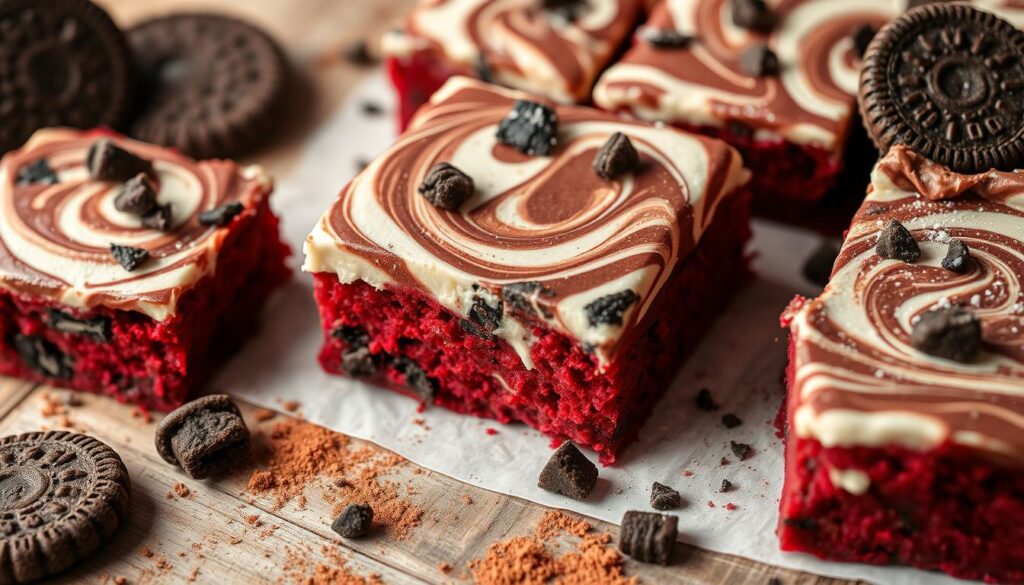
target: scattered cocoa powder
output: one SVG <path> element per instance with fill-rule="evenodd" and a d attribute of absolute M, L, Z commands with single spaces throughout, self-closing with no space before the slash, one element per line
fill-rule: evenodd
<path fill-rule="evenodd" d="M 323 499 L 333 505 L 333 515 L 338 515 L 349 503 L 367 503 L 374 509 L 374 523 L 385 528 L 390 536 L 401 540 L 420 523 L 423 511 L 401 496 L 398 483 L 383 477 L 406 463 L 400 456 L 375 448 L 353 445 L 348 437 L 298 419 L 287 419 L 274 424 L 268 431 L 258 430 L 255 436 L 258 466 L 264 468 L 253 472 L 248 481 L 247 490 L 251 494 L 273 497 L 277 508 L 294 499 L 300 508 L 305 506 L 305 489 L 318 484 Z"/>
<path fill-rule="evenodd" d="M 623 568 L 623 560 L 619 552 L 610 546 L 612 536 L 607 533 L 591 533 L 592 527 L 587 521 L 554 510 L 545 514 L 535 528 L 535 535 L 516 537 L 489 545 L 485 558 L 470 562 L 469 566 L 474 582 L 480 585 L 542 585 L 553 582 L 562 585 L 587 585 L 597 583 L 604 585 L 638 585 L 637 577 L 626 577 Z M 565 532 L 580 539 L 573 550 L 556 556 L 545 543 Z"/>
<path fill-rule="evenodd" d="M 152 550 L 147 546 L 145 545 L 140 548 L 139 553 L 142 556 L 146 558 L 153 558 L 154 554 Z"/>
<path fill-rule="evenodd" d="M 260 520 L 258 515 L 254 514 L 250 514 L 245 517 L 246 524 L 253 528 L 258 528 L 256 527 L 262 526 L 262 522 Z"/>
<path fill-rule="evenodd" d="M 313 551 L 307 547 L 296 549 L 289 547 L 285 547 L 284 576 L 283 582 L 305 585 L 384 585 L 379 575 L 374 574 L 364 577 L 352 573 L 347 566 L 347 561 L 338 550 L 328 546 L 322 546 L 320 552 L 326 562 L 313 561 Z"/>
<path fill-rule="evenodd" d="M 192 494 L 191 489 L 182 483 L 178 482 L 173 485 L 173 490 L 174 494 L 181 498 L 189 498 Z"/>

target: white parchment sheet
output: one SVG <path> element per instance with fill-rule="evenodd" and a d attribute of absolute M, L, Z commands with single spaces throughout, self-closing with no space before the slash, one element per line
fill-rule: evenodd
<path fill-rule="evenodd" d="M 758 221 L 752 246 L 757 255 L 754 265 L 759 277 L 737 298 L 684 368 L 642 431 L 640 440 L 622 454 L 614 467 L 601 469 L 601 484 L 589 501 L 581 503 L 537 489 L 536 476 L 550 455 L 549 440 L 528 427 L 460 416 L 434 406 L 422 414 L 430 430 L 412 422 L 420 416 L 414 400 L 355 381 L 326 376 L 315 362 L 321 336 L 309 276 L 298 274 L 268 307 L 263 330 L 226 369 L 216 386 L 269 408 L 279 408 L 283 399 L 300 401 L 304 415 L 313 422 L 383 446 L 424 467 L 480 487 L 618 523 L 626 509 L 649 510 L 649 489 L 654 480 L 677 488 L 690 504 L 679 512 L 681 539 L 703 548 L 829 576 L 861 579 L 888 585 L 963 583 L 947 577 L 913 570 L 819 562 L 805 555 L 780 553 L 775 532 L 783 471 L 782 449 L 772 424 L 783 394 L 782 376 L 786 357 L 786 333 L 778 327 L 778 315 L 795 293 L 813 294 L 815 289 L 800 277 L 800 265 L 818 243 L 817 235 Z M 356 160 L 368 160 L 387 148 L 395 136 L 391 93 L 382 74 L 376 74 L 351 95 L 349 101 L 307 139 L 300 162 L 290 176 L 280 178 L 274 206 L 282 214 L 285 236 L 299 257 L 306 234 L 348 180 L 357 172 Z M 709 388 L 722 409 L 714 414 L 695 409 L 693 396 L 701 386 Z M 757 452 L 747 462 L 738 463 L 728 447 L 730 439 L 752 444 Z M 365 100 L 387 105 L 387 114 L 372 118 L 361 111 Z M 744 421 L 741 427 L 728 431 L 721 423 L 721 414 L 733 412 Z M 717 493 L 724 478 L 739 488 L 728 494 Z M 733 463 L 720 466 L 723 455 Z"/>

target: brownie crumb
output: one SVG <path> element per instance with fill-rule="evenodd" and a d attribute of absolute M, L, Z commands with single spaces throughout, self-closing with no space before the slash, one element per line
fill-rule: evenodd
<path fill-rule="evenodd" d="M 970 267 L 971 263 L 970 251 L 966 243 L 959 239 L 952 239 L 949 243 L 947 253 L 942 262 L 942 266 L 947 270 L 960 274 L 966 273 Z"/>
<path fill-rule="evenodd" d="M 719 409 L 719 405 L 715 402 L 709 389 L 705 387 L 699 390 L 695 398 L 696 405 L 699 410 L 706 412 L 711 412 Z"/>
<path fill-rule="evenodd" d="M 955 306 L 954 307 L 935 309 L 923 314 L 913 326 L 912 339 L 915 348 L 929 355 L 962 363 L 968 363 L 974 360 L 980 352 L 982 343 L 982 329 L 980 320 L 973 312 L 963 307 Z"/>
<path fill-rule="evenodd" d="M 450 211 L 457 211 L 465 202 L 471 198 L 475 190 L 474 182 L 472 178 L 454 166 L 446 162 L 441 162 L 431 168 L 418 188 L 419 193 L 425 197 L 433 206 Z"/>
<path fill-rule="evenodd" d="M 598 469 L 572 442 L 566 441 L 555 451 L 541 472 L 538 481 L 538 487 L 550 492 L 566 496 L 576 500 L 585 500 L 595 488 L 598 477 Z"/>
<path fill-rule="evenodd" d="M 780 66 L 777 55 L 764 43 L 755 43 L 746 49 L 740 56 L 740 69 L 752 77 L 763 77 L 772 76 L 778 74 Z"/>
<path fill-rule="evenodd" d="M 682 505 L 682 499 L 680 493 L 674 489 L 658 482 L 654 482 L 651 489 L 651 495 L 650 499 L 652 508 L 662 511 L 676 509 Z"/>
<path fill-rule="evenodd" d="M 618 293 L 602 296 L 584 307 L 590 327 L 595 327 L 602 325 L 622 326 L 625 312 L 634 304 L 639 301 L 639 295 L 631 290 L 625 290 Z"/>
<path fill-rule="evenodd" d="M 120 245 L 111 243 L 110 246 L 111 253 L 114 258 L 126 271 L 131 272 L 135 270 L 149 259 L 149 252 L 143 249 Z"/>
<path fill-rule="evenodd" d="M 730 446 L 733 453 L 739 460 L 744 461 L 750 458 L 753 454 L 753 449 L 751 445 L 734 441 L 730 441 Z"/>
<path fill-rule="evenodd" d="M 517 100 L 511 111 L 500 123 L 496 136 L 499 142 L 512 147 L 527 155 L 536 156 L 548 156 L 553 150 L 557 143 L 557 134 L 558 118 L 554 109 L 542 104 L 525 100 Z"/>
<path fill-rule="evenodd" d="M 900 260 L 909 263 L 915 262 L 920 258 L 921 252 L 919 245 L 910 231 L 898 221 L 893 219 L 880 233 L 876 248 L 877 254 L 883 258 Z"/>
<path fill-rule="evenodd" d="M 595 157 L 592 167 L 597 175 L 603 179 L 610 181 L 623 175 L 634 171 L 640 163 L 639 155 L 628 136 L 621 132 L 615 132 L 605 143 L 598 152 Z"/>
<path fill-rule="evenodd" d="M 726 493 L 730 492 L 734 489 L 734 485 L 727 479 L 723 479 L 720 488 L 719 493 Z"/>
<path fill-rule="evenodd" d="M 732 413 L 728 413 L 723 416 L 721 420 L 724 426 L 728 429 L 733 429 L 738 427 L 742 425 L 743 421 L 739 417 Z"/>
<path fill-rule="evenodd" d="M 621 524 L 619 548 L 621 552 L 641 562 L 668 565 L 671 559 L 673 547 L 676 539 L 678 519 L 676 516 L 659 514 L 651 512 L 627 511 L 623 517 Z"/>
<path fill-rule="evenodd" d="M 344 509 L 341 515 L 334 520 L 331 526 L 332 530 L 344 538 L 355 539 L 361 538 L 367 535 L 371 526 L 373 517 L 373 510 L 369 505 L 361 504 L 351 504 Z"/>

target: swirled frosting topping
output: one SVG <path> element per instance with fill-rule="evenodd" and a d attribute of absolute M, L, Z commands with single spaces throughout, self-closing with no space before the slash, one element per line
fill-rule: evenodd
<path fill-rule="evenodd" d="M 565 12 L 544 10 L 542 0 L 420 0 L 407 19 L 404 29 L 388 33 L 384 40 L 384 52 L 400 58 L 407 58 L 417 54 L 429 54 L 451 65 L 459 74 L 472 74 L 483 62 L 494 82 L 535 93 L 561 103 L 581 103 L 589 100 L 594 81 L 629 35 L 642 10 L 642 0 L 584 0 L 572 12 L 575 18 L 567 18 Z"/>
<path fill-rule="evenodd" d="M 558 145 L 550 157 L 530 157 L 495 140 L 498 125 L 522 95 L 462 78 L 451 79 L 418 114 L 399 142 L 360 174 L 344 190 L 307 239 L 305 271 L 335 273 L 343 283 L 363 280 L 377 287 L 410 287 L 420 290 L 463 317 L 477 304 L 485 303 L 503 317 L 495 334 L 511 342 L 529 367 L 530 322 L 542 322 L 593 348 L 601 361 L 612 360 L 619 340 L 633 330 L 678 262 L 694 248 L 720 203 L 748 179 L 736 152 L 722 143 L 580 107 L 558 106 Z M 475 180 L 475 194 L 456 213 L 434 207 L 416 190 L 430 169 L 440 161 L 452 164 Z M 591 166 L 598 149 L 617 131 L 627 134 L 640 154 L 640 169 L 609 182 L 598 177 Z M 625 308 L 621 322 L 594 323 L 588 305 L 616 294 L 637 295 Z"/>
<path fill-rule="evenodd" d="M 869 195 L 854 221 L 823 296 L 797 305 L 790 316 L 795 342 L 795 433 L 830 446 L 879 446 L 895 444 L 925 449 L 949 442 L 1024 461 L 1024 172 L 989 172 L 977 175 L 958 175 L 898 145 L 876 166 Z M 967 307 L 979 316 L 982 324 L 983 349 L 980 357 L 967 364 L 933 357 L 914 348 L 911 331 L 925 312 L 956 305 Z M 874 251 L 879 233 L 892 218 L 902 222 L 918 240 L 922 257 L 914 263 L 883 259 Z M 972 257 L 969 269 L 961 274 L 941 267 L 950 239 L 965 241 Z"/>
<path fill-rule="evenodd" d="M 776 24 L 767 34 L 742 28 L 732 22 L 731 0 L 666 0 L 655 9 L 646 27 L 662 30 L 673 30 L 695 38 L 685 49 L 658 49 L 640 39 L 619 63 L 611 67 L 600 79 L 594 91 L 594 102 L 608 110 L 627 110 L 645 119 L 700 126 L 725 127 L 736 122 L 750 127 L 757 138 L 782 139 L 799 144 L 811 144 L 840 154 L 856 104 L 860 63 L 851 34 L 864 24 L 878 27 L 906 10 L 907 0 L 766 0 L 775 15 Z M 780 73 L 756 78 L 745 72 L 740 62 L 743 53 L 755 43 L 764 43 L 778 56 Z M 973 5 L 998 13 L 1018 25 L 1024 24 L 1024 6 L 1009 0 L 974 0 Z"/>
<path fill-rule="evenodd" d="M 86 154 L 99 134 L 58 129 L 38 131 L 21 149 L 4 155 L 0 169 L 0 286 L 46 298 L 72 307 L 85 309 L 98 306 L 140 312 L 160 321 L 174 315 L 183 292 L 217 268 L 217 256 L 228 230 L 200 224 L 199 214 L 236 200 L 252 211 L 271 193 L 271 182 L 257 166 L 241 169 L 231 161 L 197 162 L 158 146 L 113 137 L 117 145 L 154 164 L 159 205 L 170 204 L 173 213 L 170 230 L 158 231 L 143 226 L 138 216 L 118 211 L 113 203 L 124 187 L 122 183 L 93 181 L 86 166 Z M 111 255 L 111 244 L 147 250 L 150 259 L 130 273 Z M 55 181 L 25 181 L 25 169 L 41 162 L 52 171 Z"/>

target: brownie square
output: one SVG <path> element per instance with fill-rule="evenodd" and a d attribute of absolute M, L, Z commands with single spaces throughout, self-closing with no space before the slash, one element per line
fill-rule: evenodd
<path fill-rule="evenodd" d="M 867 198 L 853 221 L 827 288 L 817 299 L 796 299 L 782 320 L 791 330 L 785 480 L 779 531 L 782 548 L 840 561 L 910 565 L 988 582 L 1024 581 L 1024 542 L 1020 538 L 1024 517 L 1024 276 L 1024 173 L 992 171 L 976 175 L 958 175 L 898 145 L 877 165 Z"/>
<path fill-rule="evenodd" d="M 587 103 L 598 75 L 628 40 L 644 8 L 641 0 L 419 0 L 406 18 L 402 27 L 385 34 L 383 45 L 391 78 L 399 97 L 400 117 L 403 128 L 413 114 L 452 75 L 464 75 L 522 90 L 562 103 Z"/>
<path fill-rule="evenodd" d="M 766 1 L 763 15 L 751 7 L 759 3 L 736 0 L 666 0 L 656 6 L 628 52 L 602 75 L 594 90 L 594 103 L 605 110 L 629 113 L 646 120 L 662 122 L 723 139 L 741 151 L 746 165 L 751 169 L 755 211 L 766 216 L 805 223 L 808 216 L 842 215 L 842 224 L 849 220 L 877 154 L 865 138 L 855 109 L 862 52 L 876 29 L 899 14 L 906 4 L 889 0 L 824 0 Z M 1024 11 L 1001 0 L 973 3 L 1021 23 Z M 668 45 L 658 40 L 668 33 L 677 34 L 688 42 Z"/>
<path fill-rule="evenodd" d="M 462 413 L 526 423 L 550 435 L 594 448 L 607 463 L 634 434 L 689 352 L 748 274 L 744 246 L 750 234 L 746 171 L 737 152 L 720 141 L 628 120 L 584 107 L 531 103 L 527 95 L 459 77 L 450 80 L 418 114 L 400 141 L 348 184 L 307 239 L 305 270 L 314 274 L 324 333 L 320 362 L 328 372 L 364 377 Z M 470 197 L 453 211 L 435 206 L 422 187 L 446 182 L 464 186 L 468 177 L 474 186 Z M 593 168 L 596 158 L 605 163 L 632 160 L 620 148 L 606 148 L 617 132 L 628 138 L 637 155 L 631 170 L 606 180 Z M 524 154 L 529 144 L 555 144 L 547 156 Z M 511 142 L 526 137 L 518 148 L 498 141 L 498 133 Z M 618 165 L 598 165 L 603 172 Z"/>
<path fill-rule="evenodd" d="M 0 163 L 0 362 L 0 374 L 107 395 L 155 409 L 168 410 L 184 402 L 191 391 L 203 385 L 220 362 L 254 330 L 262 304 L 271 291 L 290 277 L 284 260 L 290 252 L 278 237 L 278 221 L 268 206 L 273 182 L 257 167 L 242 168 L 229 161 L 194 161 L 170 150 L 99 132 L 40 130 L 21 149 L 7 153 Z M 117 148 L 104 171 L 116 175 L 134 167 L 149 169 L 139 177 L 96 180 L 88 162 L 90 147 L 102 137 Z"/>

